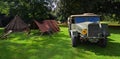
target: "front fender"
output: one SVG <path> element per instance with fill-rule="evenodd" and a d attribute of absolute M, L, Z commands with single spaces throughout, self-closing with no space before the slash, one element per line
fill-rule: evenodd
<path fill-rule="evenodd" d="M 73 37 L 78 36 L 78 32 L 74 30 L 71 30 L 70 33 L 71 33 L 71 37 Z"/>
<path fill-rule="evenodd" d="M 107 37 L 110 36 L 110 33 L 105 31 L 103 31 L 103 36 Z"/>

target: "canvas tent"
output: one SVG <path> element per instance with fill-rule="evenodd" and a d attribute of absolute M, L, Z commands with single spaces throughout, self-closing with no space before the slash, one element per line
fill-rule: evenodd
<path fill-rule="evenodd" d="M 17 14 L 11 22 L 10 20 L 10 22 L 5 28 L 5 32 L 9 32 L 7 31 L 12 30 L 12 32 L 19 32 L 24 31 L 29 29 L 29 27 L 26 23 L 25 24 L 23 20 L 22 22 L 22 20 Z"/>
<path fill-rule="evenodd" d="M 38 27 L 41 32 L 48 32 L 50 28 L 47 24 L 43 23 L 39 23 L 38 21 L 34 20 L 34 21 Z"/>
<path fill-rule="evenodd" d="M 60 31 L 59 26 L 58 26 L 56 21 L 54 20 L 45 20 L 42 22 L 41 23 L 35 20 L 34 21 L 38 27 L 39 29 L 42 33 L 51 31 L 52 32 L 59 32 Z"/>
<path fill-rule="evenodd" d="M 60 31 L 59 27 L 56 21 L 54 20 L 44 20 L 45 25 L 46 24 L 51 28 L 52 32 L 56 32 Z"/>

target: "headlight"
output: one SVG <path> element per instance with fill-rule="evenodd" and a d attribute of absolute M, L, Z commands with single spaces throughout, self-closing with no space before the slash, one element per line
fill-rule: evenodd
<path fill-rule="evenodd" d="M 83 35 L 86 35 L 87 33 L 87 29 L 83 29 L 82 32 Z"/>

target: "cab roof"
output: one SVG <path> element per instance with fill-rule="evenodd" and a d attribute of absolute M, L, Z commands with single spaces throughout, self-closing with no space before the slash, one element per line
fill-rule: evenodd
<path fill-rule="evenodd" d="M 93 13 L 82 13 L 84 14 L 72 15 L 69 17 L 81 17 L 92 16 L 101 16 Z"/>

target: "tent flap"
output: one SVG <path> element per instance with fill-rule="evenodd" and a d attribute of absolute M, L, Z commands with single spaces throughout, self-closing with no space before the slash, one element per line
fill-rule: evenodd
<path fill-rule="evenodd" d="M 37 25 L 38 26 L 40 31 L 42 32 L 46 32 L 50 30 L 53 32 L 57 32 L 60 31 L 59 26 L 58 26 L 56 21 L 54 20 L 45 20 L 41 23 L 37 22 L 39 21 L 34 20 L 34 21 Z"/>

